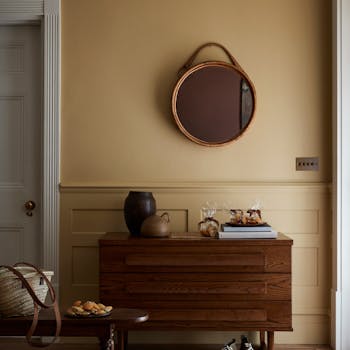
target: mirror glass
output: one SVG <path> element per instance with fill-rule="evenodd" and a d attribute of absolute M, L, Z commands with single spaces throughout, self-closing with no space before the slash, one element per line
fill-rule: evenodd
<path fill-rule="evenodd" d="M 222 62 L 207 62 L 195 66 L 187 71 L 180 79 L 176 85 L 173 94 L 172 105 L 174 117 L 179 128 L 188 138 L 197 143 L 210 146 L 218 146 L 226 144 L 238 138 L 246 129 L 252 120 L 255 108 L 255 91 L 253 86 L 246 74 L 238 68 L 230 64 Z"/>

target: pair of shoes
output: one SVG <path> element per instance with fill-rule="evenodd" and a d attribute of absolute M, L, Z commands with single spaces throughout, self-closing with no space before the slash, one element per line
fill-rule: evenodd
<path fill-rule="evenodd" d="M 241 343 L 240 350 L 254 350 L 254 349 L 251 343 L 250 343 L 245 335 L 241 335 Z"/>
<path fill-rule="evenodd" d="M 224 350 L 238 350 L 238 349 L 236 345 L 235 339 L 232 339 L 229 343 L 225 344 L 225 346 L 221 349 Z"/>

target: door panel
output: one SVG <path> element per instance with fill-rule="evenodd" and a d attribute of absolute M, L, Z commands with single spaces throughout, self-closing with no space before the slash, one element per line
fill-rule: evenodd
<path fill-rule="evenodd" d="M 23 145 L 24 122 L 23 97 L 19 96 L 0 96 L 0 123 L 1 127 L 0 132 L 0 162 L 1 166 L 0 171 L 0 185 L 12 187 L 17 186 L 23 186 L 24 184 L 23 156 L 24 144 Z"/>
<path fill-rule="evenodd" d="M 12 264 L 17 261 L 25 260 L 40 265 L 41 229 L 40 231 L 41 173 L 41 65 L 40 27 L 32 26 L 0 26 L 0 264 Z M 36 204 L 36 208 L 27 214 L 24 203 L 29 200 L 33 200 Z"/>

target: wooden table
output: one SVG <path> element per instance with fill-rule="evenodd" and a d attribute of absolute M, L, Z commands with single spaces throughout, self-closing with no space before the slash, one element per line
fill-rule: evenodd
<path fill-rule="evenodd" d="M 105 304 L 117 305 L 124 307 L 146 309 L 149 313 L 149 321 L 138 325 L 136 329 L 149 330 L 167 330 L 260 331 L 261 349 L 274 350 L 274 331 L 292 331 L 291 274 L 291 252 L 292 240 L 280 233 L 276 239 L 222 239 L 206 238 L 197 233 L 176 233 L 167 238 L 153 239 L 111 233 L 104 235 L 100 241 L 100 300 Z M 267 343 L 264 337 L 267 332 Z"/>
<path fill-rule="evenodd" d="M 117 340 L 116 349 L 123 350 L 127 347 L 125 341 L 129 329 L 137 323 L 145 322 L 148 318 L 148 313 L 142 310 L 126 308 L 117 308 L 112 311 L 111 316 L 96 318 L 71 318 L 64 316 L 62 318 L 62 326 L 60 336 L 87 337 L 99 337 L 101 350 L 114 350 L 114 341 L 115 335 Z M 31 316 L 22 317 L 0 318 L 0 336 L 24 336 L 30 327 L 32 320 Z M 45 309 L 40 312 L 37 329 L 34 335 L 49 336 L 53 334 L 55 329 L 55 320 L 52 312 L 47 312 Z"/>

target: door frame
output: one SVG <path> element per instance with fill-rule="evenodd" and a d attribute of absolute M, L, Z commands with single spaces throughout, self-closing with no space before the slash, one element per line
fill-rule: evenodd
<path fill-rule="evenodd" d="M 59 264 L 59 196 L 60 164 L 60 74 L 61 52 L 60 34 L 61 28 L 61 0 L 1 0 L 0 5 L 0 25 L 23 25 L 38 24 L 41 28 L 41 44 L 43 52 L 42 69 L 42 131 L 41 190 L 41 230 L 42 236 L 40 261 L 43 268 L 54 271 L 55 275 L 54 283 L 58 288 Z"/>
<path fill-rule="evenodd" d="M 348 330 L 350 322 L 350 276 L 347 270 L 350 265 L 350 238 L 349 233 L 350 225 L 348 220 L 350 208 L 350 97 L 350 68 L 348 64 L 350 57 L 350 0 L 333 0 L 333 210 L 334 214 L 333 225 L 333 237 L 332 241 L 333 261 L 332 302 L 332 345 L 334 349 L 341 350 L 350 349 L 350 334 Z"/>

